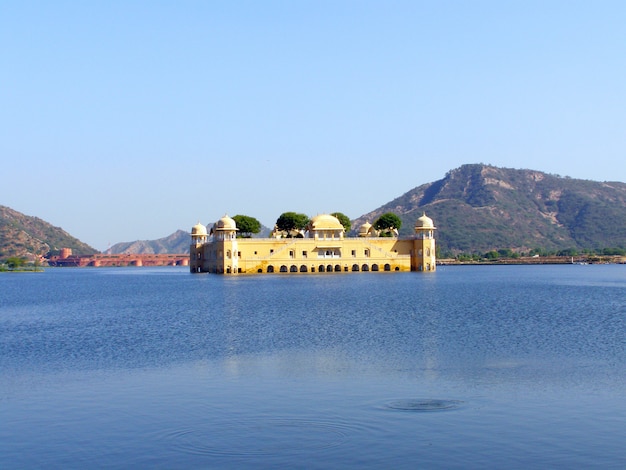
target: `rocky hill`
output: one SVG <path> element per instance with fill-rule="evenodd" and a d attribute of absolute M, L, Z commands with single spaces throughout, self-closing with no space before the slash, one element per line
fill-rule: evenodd
<path fill-rule="evenodd" d="M 166 237 L 155 240 L 142 240 L 130 242 L 122 242 L 114 245 L 104 252 L 110 254 L 176 254 L 189 253 L 191 239 L 189 231 L 178 230 Z"/>
<path fill-rule="evenodd" d="M 384 212 L 393 212 L 403 220 L 401 235 L 410 234 L 416 219 L 425 211 L 436 222 L 438 243 L 442 250 L 453 253 L 464 252 L 483 252 L 494 249 L 509 249 L 521 251 L 537 248 L 552 250 L 579 249 L 626 248 L 626 184 L 619 182 L 598 182 L 551 175 L 537 171 L 500 168 L 481 164 L 473 164 L 450 170 L 443 179 L 417 187 L 388 203 L 354 221 L 353 228 L 367 221 L 372 222 Z"/>
<path fill-rule="evenodd" d="M 98 251 L 70 235 L 62 229 L 40 219 L 36 217 L 28 216 L 5 206 L 0 206 L 0 260 L 15 256 L 32 259 L 36 256 L 44 256 L 50 254 L 58 254 L 61 248 L 71 248 L 75 255 L 85 255 L 97 253 Z"/>
<path fill-rule="evenodd" d="M 403 220 L 401 235 L 410 235 L 416 219 L 425 212 L 435 221 L 439 246 L 443 254 L 476 253 L 505 249 L 521 252 L 539 248 L 546 250 L 626 248 L 626 184 L 619 182 L 598 182 L 557 176 L 531 170 L 509 169 L 480 164 L 471 164 L 449 171 L 443 179 L 419 186 L 353 221 L 352 227 L 356 229 L 366 221 L 372 222 L 385 212 L 393 212 Z M 74 254 L 94 254 L 96 250 L 39 218 L 27 216 L 4 206 L 0 206 L 0 260 L 13 256 L 32 257 L 36 255 L 57 254 L 62 247 L 72 248 Z M 162 239 L 118 243 L 106 251 L 111 254 L 127 253 L 136 254 L 188 253 L 190 241 L 189 231 L 179 230 Z M 268 229 L 264 228 L 263 236 L 267 236 Z"/>

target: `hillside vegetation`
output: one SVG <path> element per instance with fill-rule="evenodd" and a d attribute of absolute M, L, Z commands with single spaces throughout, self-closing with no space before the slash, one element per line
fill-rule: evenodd
<path fill-rule="evenodd" d="M 4 206 L 0 206 L 0 260 L 5 260 L 12 257 L 31 259 L 41 256 L 58 254 L 61 248 L 71 248 L 75 255 L 87 255 L 97 253 L 95 249 L 68 234 L 64 230 L 36 217 L 28 216 Z"/>
<path fill-rule="evenodd" d="M 618 182 L 596 182 L 557 176 L 536 171 L 500 168 L 481 164 L 473 164 L 450 170 L 443 179 L 417 187 L 388 203 L 354 221 L 353 229 L 366 221 L 371 222 L 383 213 L 392 212 L 400 216 L 403 222 L 401 236 L 410 234 L 416 219 L 425 211 L 435 221 L 439 246 L 444 253 L 483 252 L 496 249 L 511 249 L 515 251 L 524 251 L 540 248 L 548 250 L 626 248 L 626 184 Z"/>

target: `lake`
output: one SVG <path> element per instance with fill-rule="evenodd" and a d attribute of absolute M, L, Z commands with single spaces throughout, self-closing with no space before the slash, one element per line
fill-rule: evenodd
<path fill-rule="evenodd" d="M 184 268 L 54 268 L 41 273 L 0 274 L 0 468 L 330 468 L 626 468 L 626 265 L 562 265 L 558 266 L 446 266 L 433 273 L 370 273 L 242 276 L 234 277 L 190 273 Z"/>

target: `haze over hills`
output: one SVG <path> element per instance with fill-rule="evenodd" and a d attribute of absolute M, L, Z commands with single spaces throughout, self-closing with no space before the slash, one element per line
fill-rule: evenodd
<path fill-rule="evenodd" d="M 124 253 L 131 254 L 168 254 L 166 253 L 177 254 L 188 253 L 191 241 L 190 231 L 179 230 L 166 237 L 155 240 L 142 240 L 130 242 L 124 242 L 118 243 L 112 246 L 105 251 L 106 254 L 120 254 Z"/>
<path fill-rule="evenodd" d="M 446 255 L 460 253 L 484 253 L 490 250 L 507 249 L 522 252 L 537 248 L 546 250 L 626 248 L 626 184 L 621 182 L 597 182 L 552 175 L 532 170 L 500 168 L 481 164 L 469 164 L 450 171 L 440 180 L 419 186 L 353 221 L 352 226 L 355 231 L 365 221 L 373 222 L 384 212 L 393 212 L 403 220 L 400 235 L 410 235 L 416 219 L 425 212 L 433 219 L 438 229 L 436 235 L 441 252 Z M 16 256 L 31 257 L 35 255 L 55 254 L 63 247 L 72 248 L 74 254 L 92 254 L 98 251 L 37 217 L 28 216 L 0 205 L 0 259 Z M 143 253 L 147 254 L 188 253 L 190 240 L 189 230 L 181 229 L 162 239 L 118 243 L 108 249 L 106 253 Z"/>
<path fill-rule="evenodd" d="M 410 234 L 416 219 L 425 212 L 436 222 L 438 245 L 443 252 L 484 252 L 495 249 L 511 249 L 518 251 L 540 248 L 549 250 L 582 249 L 626 248 L 626 184 L 619 182 L 598 182 L 551 175 L 537 171 L 501 168 L 480 164 L 469 164 L 450 171 L 443 179 L 417 187 L 388 203 L 354 221 L 353 229 L 368 220 L 372 222 L 384 212 L 393 212 L 403 220 L 401 235 Z"/>

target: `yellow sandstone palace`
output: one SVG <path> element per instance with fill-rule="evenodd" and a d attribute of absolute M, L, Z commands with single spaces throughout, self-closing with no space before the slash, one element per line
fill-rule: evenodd
<path fill-rule="evenodd" d="M 431 272 L 436 269 L 435 245 L 433 221 L 424 214 L 416 220 L 414 236 L 409 238 L 379 237 L 368 222 L 360 227 L 357 237 L 345 237 L 344 228 L 336 217 L 324 214 L 312 218 L 306 229 L 293 238 L 285 238 L 284 234 L 275 230 L 269 238 L 237 238 L 237 227 L 235 221 L 226 215 L 217 221 L 209 231 L 200 223 L 191 228 L 190 272 L 205 272 L 221 274 L 304 273 L 353 272 L 362 271 L 418 271 Z"/>

